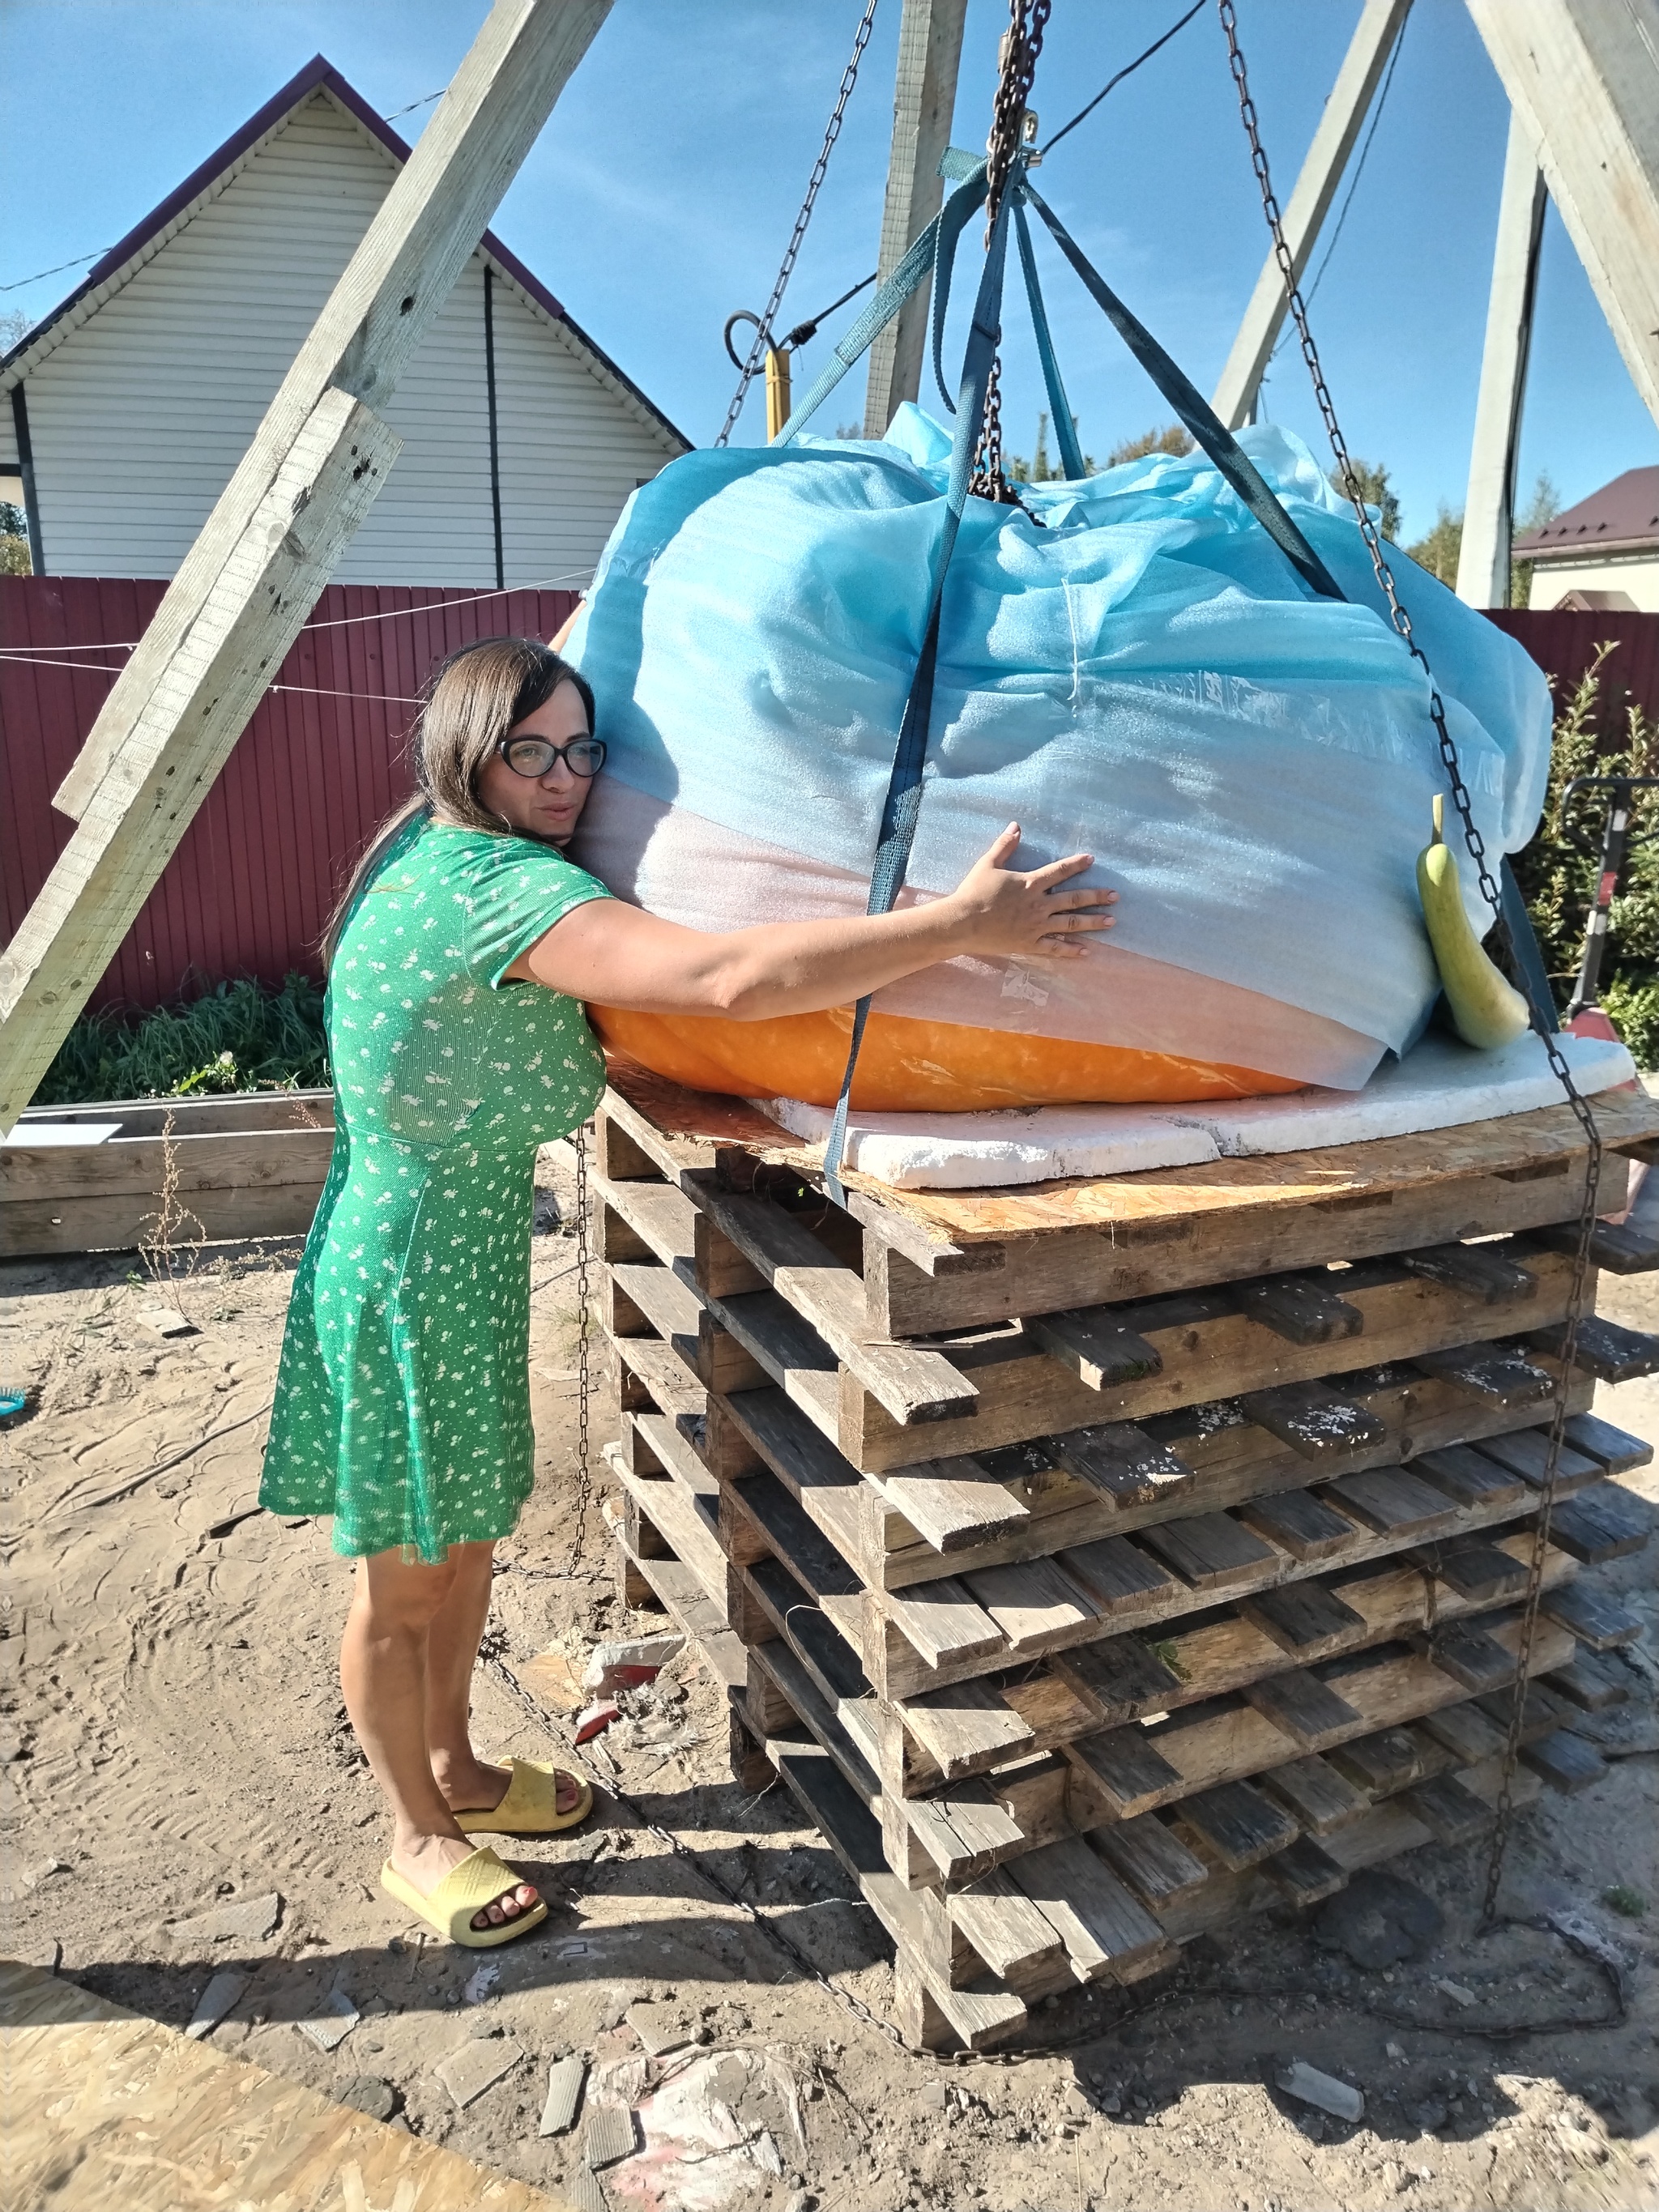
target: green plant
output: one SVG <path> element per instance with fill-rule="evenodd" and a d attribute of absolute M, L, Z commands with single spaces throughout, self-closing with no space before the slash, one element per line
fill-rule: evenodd
<path fill-rule="evenodd" d="M 84 1015 L 74 1024 L 36 1094 L 37 1104 L 62 1104 L 241 1090 L 323 1088 L 330 1083 L 323 1025 L 323 992 L 311 979 L 293 972 L 275 989 L 246 979 L 216 984 L 196 996 L 137 1017 L 103 1012 Z"/>
<path fill-rule="evenodd" d="M 1547 797 L 1539 832 L 1514 863 L 1560 1007 L 1565 1007 L 1581 960 L 1588 918 L 1600 871 L 1601 836 L 1606 817 L 1606 794 L 1585 793 L 1564 812 L 1565 787 L 1577 776 L 1596 774 L 1659 774 L 1659 726 L 1633 704 L 1626 709 L 1624 745 L 1597 744 L 1603 664 L 1614 645 L 1601 646 L 1556 720 Z M 1659 1067 L 1659 792 L 1638 793 L 1632 812 L 1632 848 L 1612 909 L 1600 984 L 1601 1002 L 1641 1068 Z"/>
<path fill-rule="evenodd" d="M 1644 1917 L 1647 1910 L 1647 1899 L 1640 1891 L 1626 1885 L 1613 1885 L 1601 1893 L 1601 1902 L 1611 1910 L 1626 1918 L 1639 1919 Z"/>

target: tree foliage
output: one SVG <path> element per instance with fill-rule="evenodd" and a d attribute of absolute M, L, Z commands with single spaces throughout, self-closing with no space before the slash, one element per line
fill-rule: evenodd
<path fill-rule="evenodd" d="M 0 574 L 25 574 L 32 572 L 27 538 L 27 524 L 23 510 L 12 501 L 0 501 Z"/>
<path fill-rule="evenodd" d="M 1455 513 L 1442 501 L 1434 526 L 1425 537 L 1406 549 L 1407 555 L 1450 588 L 1455 587 L 1464 519 L 1461 510 Z M 1517 537 L 1551 520 L 1560 510 L 1559 493 L 1547 472 L 1540 472 L 1527 503 L 1514 517 L 1514 534 Z M 1507 605 L 1511 607 L 1525 607 L 1528 603 L 1533 563 L 1512 561 Z"/>
<path fill-rule="evenodd" d="M 1401 519 L 1401 500 L 1391 486 L 1388 467 L 1382 464 L 1374 464 L 1355 458 L 1351 461 L 1358 492 L 1366 505 L 1379 511 L 1379 526 L 1382 536 L 1390 542 L 1397 541 Z M 1334 468 L 1328 476 L 1332 486 L 1345 500 L 1351 496 L 1347 486 Z"/>
<path fill-rule="evenodd" d="M 1603 664 L 1615 646 L 1605 643 L 1556 720 L 1547 796 L 1539 832 L 1513 862 L 1560 1006 L 1565 1009 L 1580 965 L 1587 923 L 1598 878 L 1607 795 L 1580 794 L 1569 810 L 1563 805 L 1566 787 L 1577 775 L 1659 774 L 1659 726 L 1634 703 L 1626 708 L 1625 743 L 1611 749 L 1597 736 Z M 1659 1067 L 1659 792 L 1638 793 L 1632 812 L 1632 849 L 1611 911 L 1599 990 L 1603 1006 L 1642 1068 Z"/>
<path fill-rule="evenodd" d="M 1110 468 L 1159 453 L 1182 458 L 1194 450 L 1194 441 L 1186 429 L 1176 422 L 1160 428 L 1155 427 L 1135 437 L 1121 442 L 1109 453 L 1106 466 Z"/>

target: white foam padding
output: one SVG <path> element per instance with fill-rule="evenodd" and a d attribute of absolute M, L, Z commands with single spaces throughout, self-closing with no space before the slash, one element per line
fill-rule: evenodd
<path fill-rule="evenodd" d="M 1062 1106 L 969 1113 L 859 1115 L 849 1122 L 844 1163 L 896 1188 L 979 1188 L 1197 1164 L 1224 1158 L 1307 1150 L 1463 1125 L 1561 1103 L 1564 1095 L 1540 1038 L 1531 1033 L 1494 1052 L 1477 1052 L 1445 1036 L 1427 1036 L 1401 1061 L 1387 1061 L 1358 1092 L 1313 1088 L 1272 1097 L 1168 1105 Z M 1632 1081 L 1636 1071 L 1626 1048 L 1614 1041 L 1563 1033 L 1557 1040 L 1580 1089 L 1588 1095 Z M 789 1099 L 754 1102 L 791 1133 L 811 1143 L 828 1139 L 831 1110 Z"/>
<path fill-rule="evenodd" d="M 1218 1143 L 1201 1126 L 1184 1124 L 1140 1106 L 1060 1106 L 969 1113 L 895 1114 L 860 1117 L 849 1125 L 844 1164 L 897 1188 L 972 1188 L 1083 1176 L 1100 1176 L 1213 1161 L 1220 1156 Z M 830 1109 L 789 1100 L 756 1102 L 793 1133 L 815 1143 L 827 1139 L 832 1118 Z"/>

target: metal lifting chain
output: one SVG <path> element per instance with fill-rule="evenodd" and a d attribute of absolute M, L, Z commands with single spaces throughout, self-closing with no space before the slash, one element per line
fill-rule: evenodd
<path fill-rule="evenodd" d="M 1285 295 L 1345 492 L 1349 496 L 1394 628 L 1429 681 L 1431 714 L 1451 792 L 1482 894 L 1495 917 L 1500 949 L 1513 957 L 1499 888 L 1487 858 L 1442 700 L 1425 656 L 1417 642 L 1344 440 L 1316 347 L 1271 178 L 1238 38 L 1235 0 L 1217 0 L 1241 115 Z M 1517 1651 L 1516 1692 L 1506 1735 L 1492 1844 L 1483 1898 L 1482 1925 L 1492 1925 L 1513 1816 L 1513 1790 L 1552 1516 L 1577 1356 L 1600 1189 L 1602 1145 L 1591 1107 L 1578 1090 L 1554 1031 L 1543 1026 L 1553 1009 L 1534 1008 L 1534 1026 L 1586 1142 L 1585 1179 L 1561 1353 L 1560 1370 L 1524 1595 Z"/>
<path fill-rule="evenodd" d="M 592 1487 L 590 1419 L 592 1387 L 590 1354 L 589 1272 L 591 1261 L 590 1204 L 587 1151 L 590 1124 L 576 1128 L 573 1139 L 575 1158 L 577 1357 L 578 1410 L 574 1529 L 569 1564 L 574 1571 L 583 1557 Z"/>
<path fill-rule="evenodd" d="M 878 0 L 866 0 L 850 58 L 845 68 L 832 113 L 767 306 L 760 319 L 722 428 L 714 442 L 716 447 L 726 447 L 744 406 L 750 385 L 759 372 L 771 343 L 774 325 L 814 210 L 816 200 L 842 125 L 846 108 L 856 82 L 861 59 L 869 39 Z"/>
<path fill-rule="evenodd" d="M 1052 0 L 1009 0 L 1011 22 L 1000 44 L 998 82 L 988 147 L 985 242 L 988 247 L 1000 204 L 1017 158 L 1028 137 L 1026 112 L 1044 34 L 1052 9 Z M 974 495 L 1005 504 L 1023 505 L 1007 480 L 1004 465 L 1000 416 L 1000 355 L 993 357 L 987 382 L 983 425 L 969 487 Z"/>

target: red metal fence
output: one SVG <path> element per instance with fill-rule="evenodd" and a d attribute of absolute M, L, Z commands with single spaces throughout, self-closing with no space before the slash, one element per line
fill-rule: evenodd
<path fill-rule="evenodd" d="M 1614 646 L 1602 666 L 1595 724 L 1602 745 L 1619 746 L 1627 740 L 1629 706 L 1638 705 L 1650 720 L 1659 720 L 1659 614 L 1641 612 L 1567 611 L 1554 610 L 1492 611 L 1488 617 L 1518 640 L 1553 680 L 1558 708 L 1565 706 L 1601 645 L 1611 641 Z"/>
<path fill-rule="evenodd" d="M 331 586 L 325 592 L 93 997 L 94 1006 L 155 1006 L 199 983 L 248 975 L 274 983 L 292 969 L 318 975 L 317 940 L 348 872 L 374 827 L 411 788 L 404 744 L 419 684 L 441 655 L 482 635 L 552 636 L 577 602 L 572 592 L 523 590 L 505 594 L 423 588 Z M 167 588 L 161 581 L 0 576 L 0 908 L 9 939 L 75 829 L 50 803 L 123 665 Z"/>
<path fill-rule="evenodd" d="M 155 1006 L 194 983 L 248 975 L 275 983 L 293 968 L 317 975 L 316 943 L 347 873 L 374 828 L 410 788 L 404 745 L 417 688 L 436 659 L 478 636 L 508 634 L 551 637 L 576 603 L 571 592 L 483 592 L 385 586 L 330 586 L 94 995 L 94 1006 Z M 166 589 L 155 582 L 0 576 L 0 924 L 9 939 L 74 829 L 50 804 L 118 671 Z M 1491 617 L 1527 647 L 1565 698 L 1603 640 L 1619 641 L 1605 668 L 1600 726 L 1609 743 L 1622 737 L 1627 701 L 1659 720 L 1659 615 L 1516 611 Z"/>

